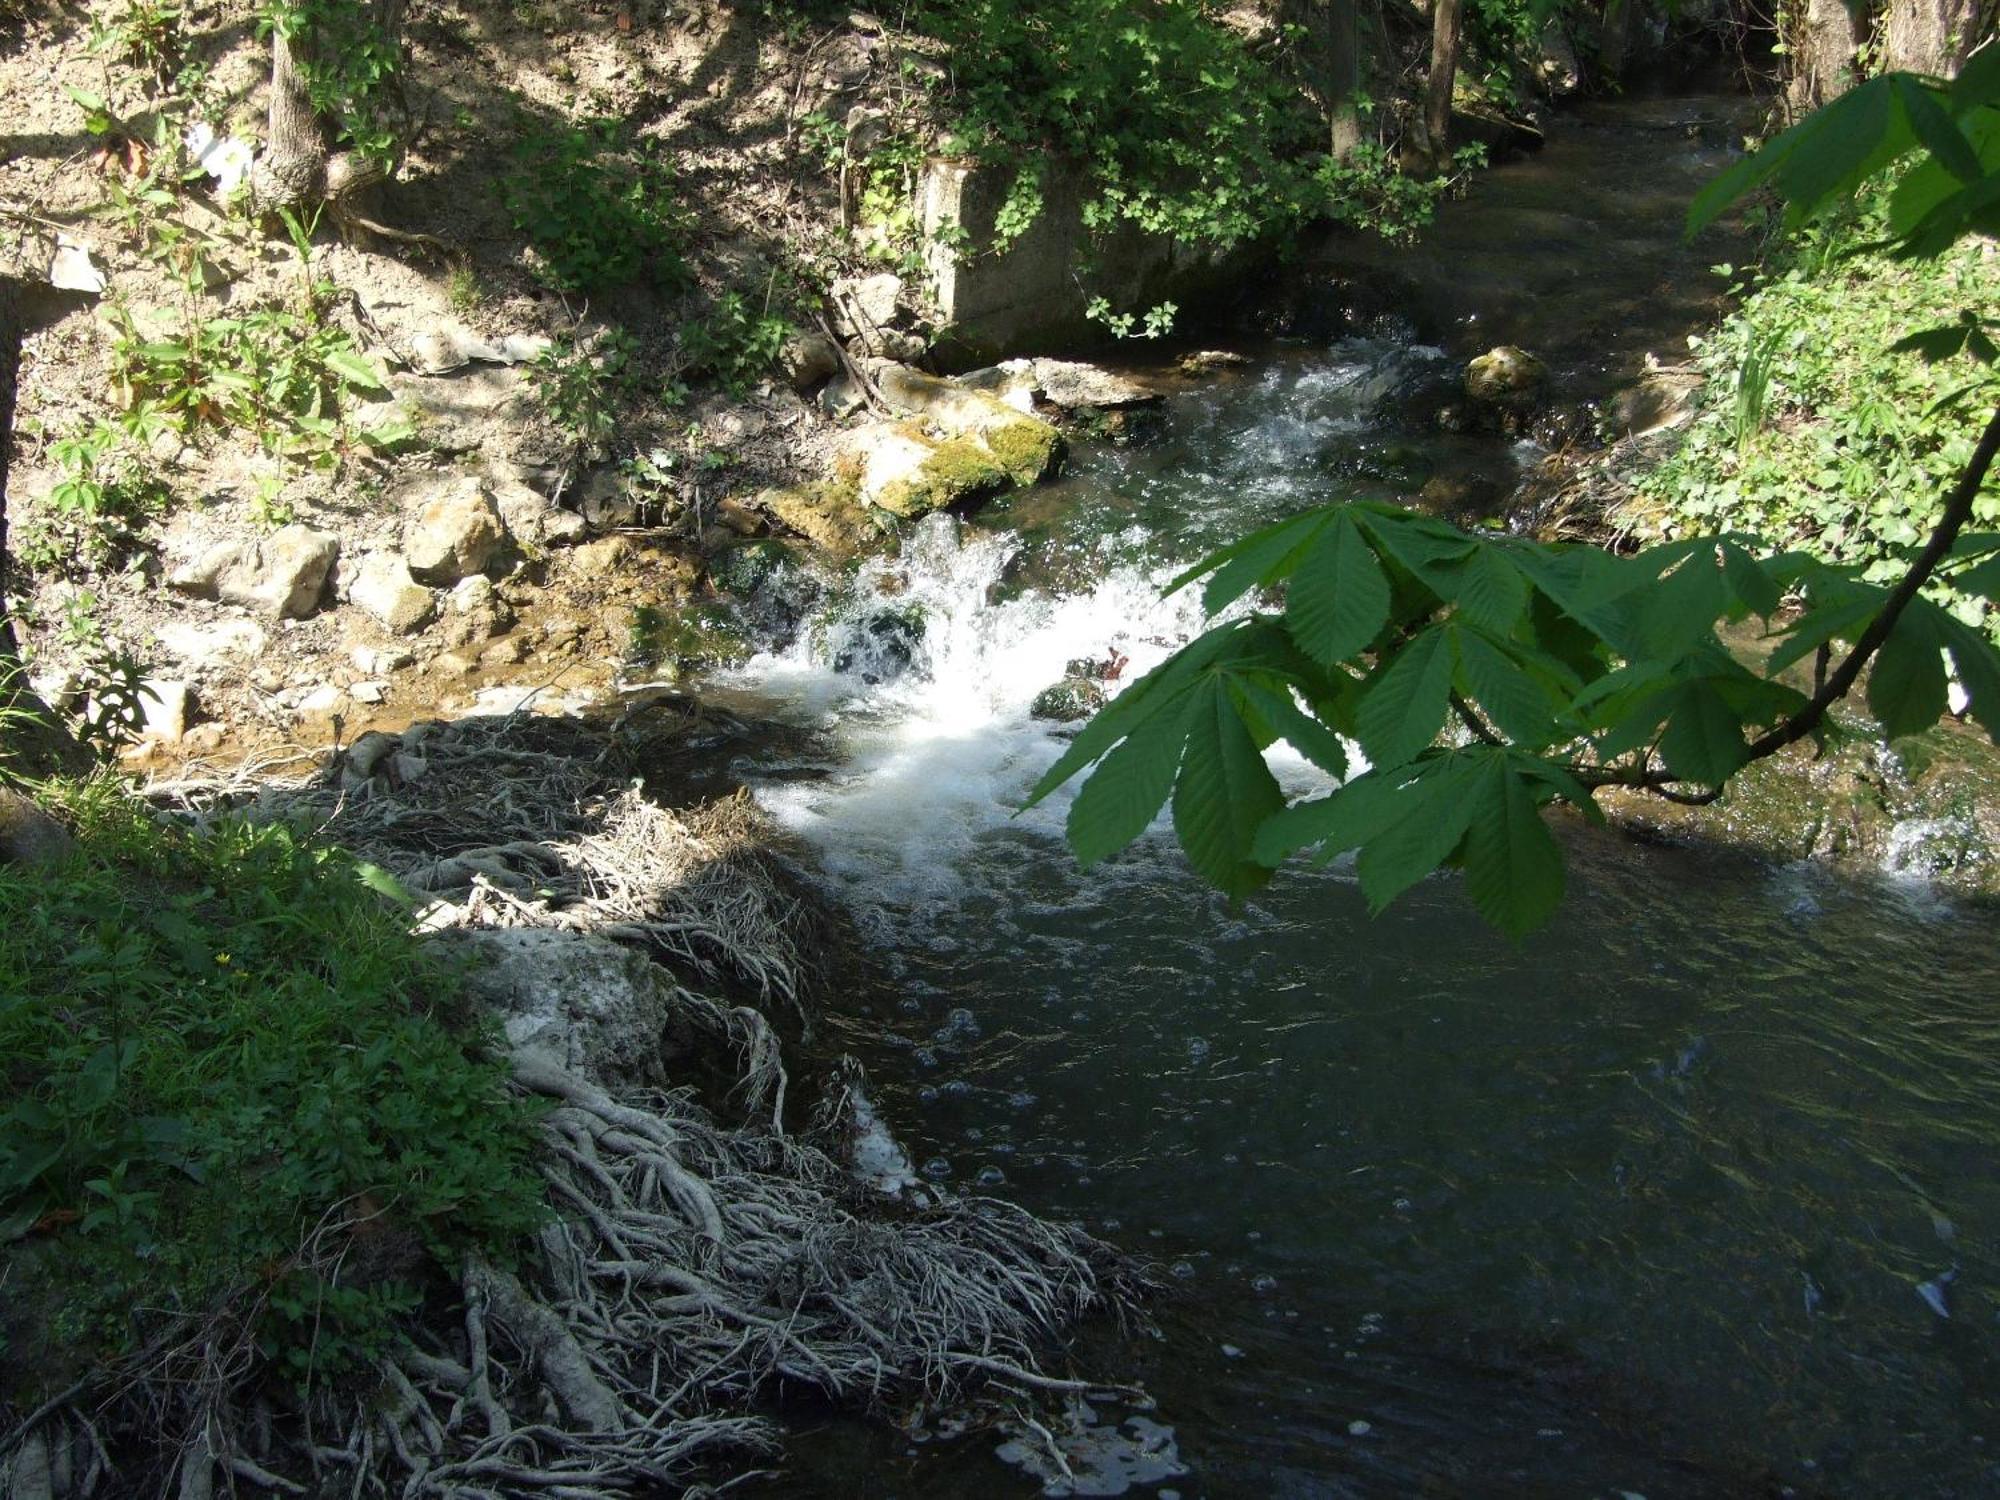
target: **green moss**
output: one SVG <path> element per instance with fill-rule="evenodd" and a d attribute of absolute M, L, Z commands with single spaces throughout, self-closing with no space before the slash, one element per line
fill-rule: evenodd
<path fill-rule="evenodd" d="M 1046 476 L 1055 465 L 1060 455 L 1061 438 L 1054 426 L 1033 418 L 1023 418 L 985 433 L 985 441 L 995 461 L 1018 486 L 1032 485 Z"/>
<path fill-rule="evenodd" d="M 629 628 L 628 661 L 638 667 L 682 669 L 740 661 L 750 653 L 739 623 L 726 605 L 699 603 L 674 610 L 648 604 L 634 608 Z"/>
<path fill-rule="evenodd" d="M 881 508 L 909 520 L 1008 488 L 1014 482 L 986 447 L 973 437 L 958 437 L 940 444 L 910 478 L 887 486 L 878 499 Z"/>

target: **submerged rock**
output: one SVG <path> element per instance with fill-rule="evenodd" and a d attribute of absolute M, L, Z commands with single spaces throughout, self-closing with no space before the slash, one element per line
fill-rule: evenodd
<path fill-rule="evenodd" d="M 910 608 L 899 610 L 878 610 L 853 621 L 834 643 L 830 654 L 833 671 L 859 676 L 865 684 L 874 685 L 894 680 L 910 667 L 926 631 L 921 611 Z"/>
<path fill-rule="evenodd" d="M 1077 722 L 1088 718 L 1100 709 L 1109 697 L 1099 677 L 1073 674 L 1043 690 L 1033 700 L 1030 711 L 1033 718 L 1062 723 Z"/>
<path fill-rule="evenodd" d="M 1501 345 L 1470 361 L 1466 369 L 1464 382 L 1466 393 L 1475 400 L 1500 403 L 1516 403 L 1534 394 L 1547 379 L 1547 366 L 1535 356 L 1513 345 Z"/>

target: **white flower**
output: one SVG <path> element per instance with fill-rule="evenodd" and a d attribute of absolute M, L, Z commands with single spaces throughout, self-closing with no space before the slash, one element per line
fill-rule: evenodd
<path fill-rule="evenodd" d="M 215 180 L 219 194 L 227 198 L 239 188 L 250 170 L 254 157 L 254 148 L 247 142 L 234 136 L 217 139 L 211 126 L 204 122 L 197 122 L 188 129 L 184 138 L 186 147 L 201 169 Z"/>

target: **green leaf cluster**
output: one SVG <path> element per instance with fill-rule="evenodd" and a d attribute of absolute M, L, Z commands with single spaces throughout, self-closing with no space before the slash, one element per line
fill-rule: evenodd
<path fill-rule="evenodd" d="M 1464 868 L 1470 897 L 1492 923 L 1516 937 L 1548 920 L 1563 892 L 1562 861 L 1539 810 L 1557 799 L 1594 816 L 1593 789 L 1604 784 L 1719 786 L 1748 760 L 1755 740 L 1808 702 L 1788 674 L 1825 644 L 1857 638 L 1890 597 L 1887 588 L 1799 552 L 1768 558 L 1754 539 L 1730 534 L 1658 546 L 1630 556 L 1471 531 L 1391 506 L 1359 502 L 1308 510 L 1209 556 L 1174 586 L 1204 579 L 1204 605 L 1226 618 L 1121 694 L 1084 728 L 1031 794 L 1031 802 L 1087 771 L 1067 817 L 1070 842 L 1087 865 L 1136 839 L 1169 800 L 1177 837 L 1196 871 L 1232 896 L 1256 890 L 1289 853 L 1311 847 L 1322 862 L 1354 850 L 1363 893 L 1377 910 L 1440 865 Z M 1985 727 L 2000 731 L 2000 656 L 1979 633 L 1925 602 L 1897 622 L 1869 700 L 1888 733 L 1908 734 L 1945 713 L 1947 653 Z M 1341 784 L 1327 794 L 1288 806 L 1263 752 L 1280 739 Z M 1970 538 L 1956 564 L 1962 585 L 1990 589 L 2000 581 L 2000 538 Z M 1766 660 L 1753 667 L 1718 632 L 1760 621 Z"/>

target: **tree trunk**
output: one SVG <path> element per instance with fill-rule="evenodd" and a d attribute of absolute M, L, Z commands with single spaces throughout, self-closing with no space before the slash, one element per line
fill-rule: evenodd
<path fill-rule="evenodd" d="M 266 148 L 253 168 L 252 185 L 258 203 L 266 208 L 289 207 L 323 201 L 335 203 L 386 176 L 382 163 L 347 152 L 330 152 L 328 123 L 312 107 L 306 77 L 313 60 L 315 44 L 310 32 L 301 25 L 290 37 L 281 26 L 272 29 L 272 65 Z M 369 0 L 369 20 L 384 37 L 392 40 L 399 35 L 405 0 Z"/>
<path fill-rule="evenodd" d="M 1325 8 L 1329 11 L 1328 46 L 1330 106 L 1328 112 L 1332 153 L 1337 158 L 1344 158 L 1361 143 L 1363 132 L 1358 100 L 1362 79 L 1358 0 L 1329 0 Z"/>
<path fill-rule="evenodd" d="M 254 166 L 253 186 L 258 202 L 268 208 L 285 207 L 316 201 L 324 196 L 329 155 L 325 132 L 308 95 L 302 49 L 308 44 L 304 35 L 289 38 L 281 27 L 272 28 L 272 65 L 266 147 Z"/>
<path fill-rule="evenodd" d="M 1606 79 L 1622 79 L 1626 68 L 1637 0 L 1609 0 L 1604 8 L 1600 25 L 1597 66 Z"/>
<path fill-rule="evenodd" d="M 1435 0 L 1430 68 L 1424 93 L 1421 148 L 1434 166 L 1442 163 L 1449 152 L 1450 120 L 1454 88 L 1462 44 L 1463 0 Z"/>
<path fill-rule="evenodd" d="M 26 711 L 33 719 L 0 721 L 5 769 L 29 777 L 60 773 L 81 774 L 90 764 L 90 756 L 27 684 L 12 611 L 13 573 L 7 542 L 7 485 L 13 458 L 14 419 L 23 339 L 29 331 L 30 295 L 47 296 L 47 290 L 10 276 L 0 275 L 0 707 Z"/>
<path fill-rule="evenodd" d="M 1950 78 L 1956 76 L 1980 36 L 1978 0 L 1893 0 L 1881 28 L 1883 65 L 1886 69 L 1916 72 Z"/>
<path fill-rule="evenodd" d="M 1862 37 L 1857 19 L 1844 0 L 1809 0 L 1798 39 L 1791 45 L 1795 69 L 1787 86 L 1787 101 L 1793 115 L 1806 113 L 1847 91 L 1855 80 L 1855 55 Z"/>
<path fill-rule="evenodd" d="M 1359 0 L 1287 0 L 1279 9 L 1280 24 L 1298 27 L 1303 37 L 1299 52 L 1298 71 L 1303 84 L 1329 126 L 1331 152 L 1337 157 L 1344 156 L 1360 143 L 1362 132 L 1357 98 L 1361 79 L 1358 15 Z"/>

